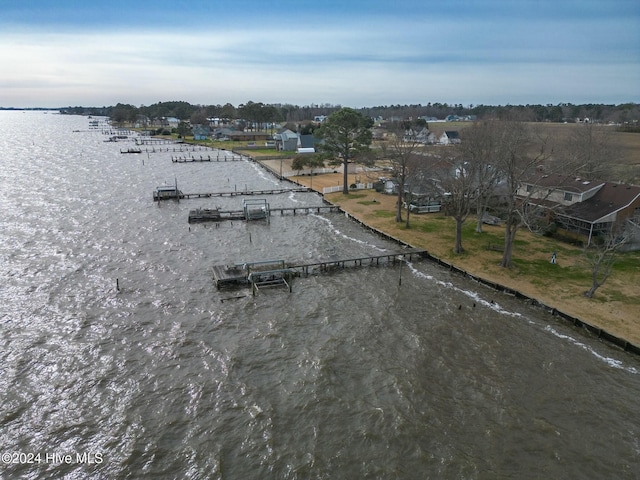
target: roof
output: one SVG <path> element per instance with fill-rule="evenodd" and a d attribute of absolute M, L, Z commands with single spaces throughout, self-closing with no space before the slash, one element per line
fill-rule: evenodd
<path fill-rule="evenodd" d="M 299 138 L 300 142 L 300 146 L 303 148 L 314 148 L 314 145 L 320 140 L 316 139 L 313 135 L 301 135 Z"/>
<path fill-rule="evenodd" d="M 573 205 L 563 211 L 564 215 L 570 216 L 594 223 L 606 216 L 618 211 L 629 206 L 636 201 L 640 208 L 640 186 L 613 183 L 611 182 L 605 182 L 601 189 L 591 198 L 582 202 Z"/>
<path fill-rule="evenodd" d="M 459 134 L 458 131 L 445 131 L 444 133 L 446 134 L 449 139 L 455 139 L 459 138 Z"/>
<path fill-rule="evenodd" d="M 210 127 L 201 125 L 197 124 L 199 125 L 195 125 L 192 127 L 192 131 L 194 135 L 209 135 L 210 133 Z"/>
<path fill-rule="evenodd" d="M 548 174 L 538 173 L 523 181 L 523 183 L 533 185 L 540 187 L 561 189 L 568 192 L 577 193 L 581 193 L 589 191 L 595 188 L 600 188 L 605 182 L 593 182 L 579 178 L 558 174 Z"/>
<path fill-rule="evenodd" d="M 297 140 L 298 136 L 298 134 L 289 130 L 285 130 L 285 131 L 278 133 L 274 135 L 274 138 L 279 139 L 283 141 L 292 140 Z"/>

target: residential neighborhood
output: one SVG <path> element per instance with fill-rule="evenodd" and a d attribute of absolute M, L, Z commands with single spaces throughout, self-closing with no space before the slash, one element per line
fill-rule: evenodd
<path fill-rule="evenodd" d="M 540 211 L 537 222 L 546 224 L 546 231 L 553 230 L 558 237 L 589 245 L 617 225 L 624 222 L 633 233 L 625 243 L 625 249 L 640 249 L 640 235 L 637 230 L 640 223 L 640 187 L 620 181 L 604 180 L 542 171 L 522 180 L 517 189 L 517 198 L 536 206 Z M 203 117 L 204 123 L 195 123 L 170 116 L 152 120 L 139 114 L 135 123 L 150 135 L 172 131 L 200 142 L 227 142 L 244 144 L 246 149 L 269 150 L 284 155 L 317 154 L 322 141 L 311 133 L 329 120 L 329 115 L 318 114 L 300 123 L 256 122 L 241 118 Z M 401 142 L 416 146 L 416 154 L 431 156 L 432 160 L 446 153 L 437 147 L 453 148 L 464 146 L 466 129 L 479 119 L 474 115 L 459 115 L 449 114 L 442 118 L 426 115 L 413 120 L 396 116 L 386 117 L 379 115 L 372 119 L 372 137 L 378 146 L 391 142 L 397 133 L 389 128 L 391 124 L 406 123 Z M 406 184 L 402 189 L 410 198 L 411 209 L 418 213 L 439 211 L 445 206 L 448 199 L 442 172 L 436 174 L 432 171 L 422 183 L 413 180 L 409 188 Z M 396 194 L 400 189 L 397 178 L 391 177 L 384 181 L 382 191 Z M 500 218 L 500 207 L 494 203 L 500 198 L 503 185 L 498 181 L 495 186 L 493 212 L 490 218 Z M 598 122 L 592 118 L 585 116 L 575 118 L 575 124 L 590 125 Z M 448 166 L 448 175 L 459 176 L 460 168 Z M 349 172 L 357 172 L 356 165 L 349 165 Z M 447 150 L 446 156 L 451 156 L 456 150 Z M 413 166 L 413 170 L 425 168 Z"/>

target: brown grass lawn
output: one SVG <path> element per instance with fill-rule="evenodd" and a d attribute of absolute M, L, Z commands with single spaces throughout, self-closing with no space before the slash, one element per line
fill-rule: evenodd
<path fill-rule="evenodd" d="M 474 275 L 519 291 L 541 302 L 607 331 L 640 347 L 640 252 L 625 254 L 604 286 L 599 289 L 594 299 L 587 299 L 581 294 L 590 287 L 590 274 L 581 249 L 549 238 L 534 235 L 525 230 L 519 231 L 516 238 L 512 269 L 499 268 L 502 253 L 487 249 L 489 243 L 503 243 L 503 228 L 498 226 L 485 226 L 482 234 L 475 233 L 475 219 L 470 217 L 464 228 L 463 243 L 466 252 L 459 255 L 453 254 L 454 236 L 454 222 L 452 218 L 439 214 L 410 215 L 410 229 L 395 222 L 396 197 L 369 190 L 363 190 L 344 195 L 340 193 L 329 194 L 324 197 L 368 225 L 418 248 L 424 248 L 437 257 L 441 258 Z M 307 186 L 313 185 L 314 190 L 322 191 L 322 187 L 342 184 L 342 174 L 295 177 L 291 180 Z M 280 166 L 280 160 L 263 161 L 278 173 Z M 558 264 L 552 266 L 550 258 L 553 251 L 557 252 Z M 288 162 L 283 160 L 283 171 L 288 171 Z M 349 183 L 355 182 L 355 175 L 349 175 Z"/>

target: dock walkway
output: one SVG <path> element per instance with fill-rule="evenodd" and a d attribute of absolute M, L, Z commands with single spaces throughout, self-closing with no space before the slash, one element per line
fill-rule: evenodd
<path fill-rule="evenodd" d="M 216 222 L 227 220 L 247 220 L 245 210 L 229 211 L 224 211 L 214 208 L 210 209 L 195 209 L 189 211 L 188 223 Z M 269 208 L 267 215 L 270 216 L 275 212 L 284 215 L 292 215 L 331 212 L 341 212 L 340 207 L 332 205 L 323 205 L 321 206 L 289 207 L 281 208 Z"/>
<path fill-rule="evenodd" d="M 221 155 L 223 156 L 218 155 L 214 157 L 210 155 L 203 157 L 202 155 L 198 157 L 191 156 L 187 157 L 172 156 L 171 160 L 174 163 L 184 163 L 207 162 L 234 162 L 247 160 L 245 158 L 233 155 Z"/>
<path fill-rule="evenodd" d="M 183 193 L 180 198 L 182 199 L 199 198 L 222 197 L 229 197 L 245 195 L 249 196 L 258 195 L 279 194 L 297 192 L 311 192 L 312 190 L 307 187 L 300 187 L 298 188 L 289 188 L 265 190 L 238 190 L 222 192 Z"/>
<path fill-rule="evenodd" d="M 306 263 L 288 263 L 282 260 L 272 261 L 242 263 L 231 265 L 213 265 L 214 282 L 217 289 L 236 286 L 251 286 L 255 295 L 257 288 L 256 282 L 268 282 L 264 285 L 275 284 L 284 284 L 291 289 L 290 282 L 292 277 L 303 275 L 307 276 L 311 273 L 328 273 L 353 267 L 388 265 L 394 265 L 398 262 L 420 258 L 425 258 L 428 254 L 426 250 L 418 249 L 405 249 L 401 251 L 377 255 L 335 260 L 329 260 Z M 259 266 L 267 266 L 268 270 L 260 269 Z M 281 281 L 288 278 L 289 282 Z"/>
<path fill-rule="evenodd" d="M 295 188 L 288 188 L 265 190 L 239 190 L 220 192 L 209 192 L 187 193 L 180 191 L 172 196 L 157 196 L 157 188 L 154 194 L 154 200 L 181 199 L 203 198 L 222 197 L 246 196 L 263 195 L 271 195 L 298 192 L 313 192 L 313 190 L 307 187 L 299 187 Z M 302 207 L 296 207 L 295 210 L 302 210 Z M 314 207 L 303 207 L 306 208 L 316 208 Z"/>

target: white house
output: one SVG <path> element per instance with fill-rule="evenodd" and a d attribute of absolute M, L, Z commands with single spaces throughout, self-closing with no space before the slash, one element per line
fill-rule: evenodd
<path fill-rule="evenodd" d="M 461 143 L 461 139 L 460 139 L 458 131 L 445 131 L 441 136 L 439 140 L 439 144 L 444 145 L 458 144 Z"/>

